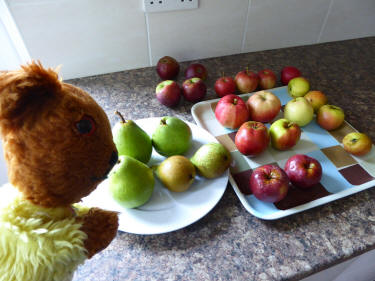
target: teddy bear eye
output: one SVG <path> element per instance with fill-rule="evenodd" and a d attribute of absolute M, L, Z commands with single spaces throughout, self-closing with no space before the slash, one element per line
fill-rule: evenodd
<path fill-rule="evenodd" d="M 83 135 L 91 135 L 95 132 L 96 128 L 96 125 L 93 119 L 89 116 L 86 115 L 82 117 L 82 119 L 75 123 L 75 126 L 79 133 Z"/>

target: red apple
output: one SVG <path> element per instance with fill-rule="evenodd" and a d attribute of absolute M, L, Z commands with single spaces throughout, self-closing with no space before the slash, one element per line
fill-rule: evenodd
<path fill-rule="evenodd" d="M 233 78 L 228 76 L 227 76 L 217 79 L 214 85 L 214 89 L 216 93 L 219 97 L 222 97 L 229 94 L 234 94 L 236 90 L 236 84 Z"/>
<path fill-rule="evenodd" d="M 227 95 L 221 98 L 218 103 L 215 109 L 215 116 L 218 121 L 226 128 L 235 129 L 241 126 L 245 122 L 249 120 L 249 112 L 245 102 L 237 95 L 231 94 L 232 95 Z"/>
<path fill-rule="evenodd" d="M 341 126 L 341 125 L 344 121 L 345 116 L 343 111 L 340 107 L 332 105 L 328 105 L 326 104 L 319 108 L 316 119 L 318 124 L 323 128 L 329 131 L 332 130 L 336 129 Z"/>
<path fill-rule="evenodd" d="M 179 63 L 173 58 L 169 56 L 165 56 L 160 59 L 159 60 L 156 66 L 156 70 L 159 76 L 162 80 L 168 80 L 173 79 L 178 75 L 180 68 Z"/>
<path fill-rule="evenodd" d="M 322 168 L 320 163 L 315 159 L 306 155 L 302 154 L 296 154 L 288 159 L 285 165 L 284 169 L 289 178 L 291 183 L 296 186 L 302 188 L 309 188 L 320 182 L 322 175 Z"/>
<path fill-rule="evenodd" d="M 238 89 L 241 93 L 246 93 L 253 92 L 257 87 L 259 82 L 259 78 L 257 74 L 251 71 L 247 70 L 243 70 L 243 71 L 238 72 L 236 76 L 235 77 L 235 82 Z"/>
<path fill-rule="evenodd" d="M 295 123 L 283 118 L 276 121 L 272 124 L 269 130 L 270 134 L 271 143 L 274 148 L 280 150 L 286 150 L 291 148 L 296 145 L 300 138 L 301 134 L 301 130 L 299 126 Z"/>
<path fill-rule="evenodd" d="M 307 100 L 312 106 L 315 113 L 317 112 L 320 107 L 326 104 L 327 104 L 327 98 L 323 92 L 314 90 L 312 91 L 310 91 L 304 96 Z"/>
<path fill-rule="evenodd" d="M 275 203 L 285 198 L 288 192 L 289 188 L 289 180 L 286 174 L 281 168 L 276 165 L 269 164 L 269 165 L 260 166 L 253 171 L 250 177 L 250 188 L 255 197 L 260 200 L 271 203 Z"/>
<path fill-rule="evenodd" d="M 183 81 L 182 87 L 184 98 L 188 101 L 193 102 L 197 102 L 202 100 L 206 94 L 207 88 L 205 84 L 202 79 L 196 77 L 185 80 L 184 83 Z"/>
<path fill-rule="evenodd" d="M 269 89 L 274 88 L 275 84 L 276 86 L 276 81 L 277 79 L 275 74 L 272 70 L 268 69 L 265 69 L 258 72 L 259 80 L 259 84 L 262 90 L 263 89 Z"/>
<path fill-rule="evenodd" d="M 192 78 L 195 77 L 201 78 L 202 80 L 206 80 L 207 76 L 207 71 L 205 67 L 201 64 L 197 63 L 192 63 L 194 64 L 189 65 L 185 72 L 185 75 L 186 79 Z"/>
<path fill-rule="evenodd" d="M 271 92 L 267 91 L 260 91 L 255 93 L 248 99 L 246 103 L 248 107 L 250 114 L 250 120 L 266 123 L 269 122 L 275 118 L 279 112 L 281 108 L 281 103 L 279 98 Z"/>
<path fill-rule="evenodd" d="M 370 137 L 363 133 L 357 132 L 351 132 L 353 133 L 349 133 L 342 139 L 343 147 L 347 152 L 357 156 L 362 156 L 367 154 L 371 151 L 372 147 L 372 142 L 370 138 Z"/>
<path fill-rule="evenodd" d="M 287 66 L 283 68 L 281 72 L 281 81 L 283 85 L 287 85 L 291 79 L 301 76 L 301 72 L 295 67 L 291 66 Z"/>
<path fill-rule="evenodd" d="M 160 103 L 169 107 L 172 107 L 177 106 L 180 100 L 181 94 L 181 89 L 179 85 L 175 81 L 171 80 L 166 80 L 159 83 L 156 88 L 156 97 Z"/>
<path fill-rule="evenodd" d="M 250 121 L 243 123 L 237 132 L 235 136 L 235 144 L 237 148 L 242 154 L 250 156 L 254 156 L 259 154 L 263 152 L 267 147 L 270 139 L 267 127 L 263 123 L 254 121 Z"/>

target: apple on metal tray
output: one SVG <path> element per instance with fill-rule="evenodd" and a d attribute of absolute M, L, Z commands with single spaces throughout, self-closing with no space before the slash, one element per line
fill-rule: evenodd
<path fill-rule="evenodd" d="M 221 98 L 216 106 L 215 111 L 215 116 L 221 125 L 225 127 L 230 129 L 234 129 L 238 128 L 245 122 L 249 120 L 249 112 L 245 102 L 239 96 L 232 94 L 225 96 Z"/>
<path fill-rule="evenodd" d="M 245 102 L 249 110 L 251 120 L 266 123 L 272 121 L 277 115 L 280 111 L 281 107 L 281 103 L 279 98 L 270 91 L 259 91 L 250 96 L 250 98 Z"/>
<path fill-rule="evenodd" d="M 298 187 L 306 189 L 306 188 L 310 188 L 319 183 L 322 177 L 322 167 L 318 160 L 303 154 L 296 154 L 288 159 L 285 165 L 284 169 L 289 178 L 290 182 L 294 185 Z"/>
<path fill-rule="evenodd" d="M 267 164 L 269 165 L 264 165 L 257 168 L 253 171 L 250 177 L 249 183 L 250 189 L 256 198 L 262 201 L 271 203 L 275 203 L 280 201 L 285 198 L 288 192 L 289 188 L 289 179 L 286 173 L 279 166 L 275 165 Z"/>
<path fill-rule="evenodd" d="M 243 154 L 249 156 L 254 156 L 258 155 L 264 151 L 268 146 L 270 138 L 268 130 L 266 126 L 261 122 L 252 121 L 248 121 L 243 123 L 237 132 L 235 136 L 235 144 L 238 150 Z"/>
<path fill-rule="evenodd" d="M 369 136 L 363 133 L 357 132 L 351 132 L 353 133 L 349 133 L 343 138 L 342 142 L 344 150 L 356 156 L 363 156 L 367 154 L 371 151 L 372 147 L 372 142 Z"/>

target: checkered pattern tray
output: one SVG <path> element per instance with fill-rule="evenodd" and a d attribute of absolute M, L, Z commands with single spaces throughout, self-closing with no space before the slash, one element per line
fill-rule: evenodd
<path fill-rule="evenodd" d="M 239 199 L 247 211 L 259 218 L 269 220 L 277 219 L 315 207 L 375 186 L 375 151 L 374 147 L 368 155 L 361 157 L 356 157 L 347 153 L 343 148 L 341 143 L 342 139 L 347 133 L 356 131 L 349 123 L 345 122 L 339 129 L 332 131 L 327 131 L 321 128 L 314 120 L 303 128 L 300 140 L 292 149 L 285 151 L 277 151 L 270 146 L 261 155 L 254 157 L 245 156 L 238 151 L 234 143 L 236 131 L 225 128 L 216 120 L 214 112 L 218 99 L 199 102 L 192 107 L 192 115 L 197 124 L 211 133 L 230 151 L 234 161 L 230 168 L 229 180 Z M 276 164 L 283 168 L 288 158 L 298 153 L 308 155 L 316 159 L 321 163 L 323 170 L 323 175 L 320 183 L 309 190 L 302 190 L 292 186 L 289 190 L 288 195 L 281 201 L 274 204 L 261 201 L 255 198 L 249 189 L 248 184 L 252 170 L 259 166 L 267 164 Z M 283 106 L 291 99 L 287 91 L 287 87 L 280 87 L 269 90 L 278 96 Z M 245 101 L 252 93 L 240 95 Z M 283 114 L 281 110 L 275 120 L 282 118 Z M 269 127 L 270 123 L 265 125 Z"/>

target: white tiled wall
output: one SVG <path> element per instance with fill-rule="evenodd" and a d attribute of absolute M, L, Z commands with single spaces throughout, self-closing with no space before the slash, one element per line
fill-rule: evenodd
<path fill-rule="evenodd" d="M 64 79 L 155 65 L 159 58 L 165 55 L 170 55 L 181 61 L 192 60 L 262 50 L 279 48 L 370 36 L 375 36 L 375 0 L 369 0 L 243 0 L 199 0 L 199 9 L 158 13 L 145 15 L 142 9 L 142 0 L 0 0 L 6 1 L 24 39 L 27 48 L 32 58 L 41 59 L 44 64 L 51 66 L 63 64 L 62 72 Z"/>

